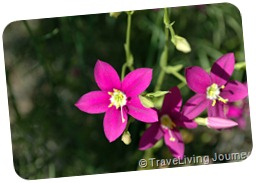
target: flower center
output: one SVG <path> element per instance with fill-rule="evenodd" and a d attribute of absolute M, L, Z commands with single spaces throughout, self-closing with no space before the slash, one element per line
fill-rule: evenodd
<path fill-rule="evenodd" d="M 167 129 L 170 136 L 170 140 L 169 138 L 170 141 L 175 141 L 175 139 L 172 134 L 171 130 L 175 128 L 176 126 L 176 125 L 171 119 L 168 115 L 165 115 L 161 116 L 160 120 L 162 128 Z"/>
<path fill-rule="evenodd" d="M 228 101 L 228 99 L 225 99 L 219 96 L 220 94 L 220 89 L 224 89 L 226 87 L 223 85 L 220 87 L 218 87 L 218 85 L 214 83 L 212 85 L 207 88 L 207 96 L 206 94 L 207 99 L 209 99 L 213 101 L 212 104 L 212 106 L 215 106 L 216 102 L 216 100 L 217 100 L 226 104 Z"/>
<path fill-rule="evenodd" d="M 125 94 L 121 91 L 117 89 L 113 89 L 113 92 L 109 92 L 107 93 L 111 96 L 110 99 L 110 105 L 107 107 L 110 107 L 115 106 L 117 110 L 120 106 L 121 110 L 121 114 L 122 122 L 125 122 L 125 120 L 123 116 L 123 106 L 125 106 L 127 102 L 127 98 Z"/>

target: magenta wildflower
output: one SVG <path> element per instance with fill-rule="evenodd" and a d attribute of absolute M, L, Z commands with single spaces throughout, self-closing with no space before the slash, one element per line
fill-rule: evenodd
<path fill-rule="evenodd" d="M 228 53 L 219 58 L 213 65 L 209 74 L 201 68 L 197 66 L 186 68 L 185 73 L 186 78 L 187 82 L 189 88 L 197 93 L 190 98 L 184 106 L 184 113 L 188 118 L 192 119 L 198 116 L 204 109 L 208 108 L 208 116 L 222 117 L 222 118 L 226 117 L 224 113 L 224 105 L 228 102 L 232 102 L 240 100 L 244 98 L 248 95 L 247 87 L 246 87 L 241 83 L 237 81 L 229 81 L 229 79 L 232 74 L 234 69 L 235 59 L 233 53 Z"/>
<path fill-rule="evenodd" d="M 139 150 L 145 150 L 151 147 L 159 140 L 164 136 L 164 141 L 170 151 L 174 157 L 182 159 L 184 155 L 184 144 L 180 133 L 177 127 L 194 128 L 198 125 L 197 124 L 183 116 L 180 110 L 182 103 L 182 99 L 181 94 L 178 88 L 176 86 L 170 90 L 170 93 L 166 94 L 164 100 L 162 108 L 158 113 L 159 117 L 159 121 L 153 124 L 148 128 L 146 130 L 142 136 L 139 143 Z"/>
<path fill-rule="evenodd" d="M 116 140 L 124 131 L 126 127 L 127 123 L 128 114 L 140 121 L 149 123 L 157 121 L 158 117 L 156 111 L 150 108 L 145 108 L 141 103 L 139 99 L 139 95 L 148 87 L 151 81 L 152 77 L 152 69 L 147 68 L 143 68 L 137 69 L 131 72 L 121 81 L 115 69 L 109 64 L 105 62 L 98 60 L 95 66 L 94 70 L 94 74 L 95 80 L 98 86 L 102 90 L 98 91 L 94 91 L 84 94 L 78 101 L 74 106 L 78 107 L 81 111 L 92 114 L 105 113 L 103 125 L 105 135 L 110 142 Z"/>

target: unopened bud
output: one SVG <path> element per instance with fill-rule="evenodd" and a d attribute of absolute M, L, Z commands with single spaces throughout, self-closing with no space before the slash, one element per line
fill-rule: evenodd
<path fill-rule="evenodd" d="M 131 142 L 131 136 L 129 132 L 130 131 L 125 131 L 123 134 L 121 140 L 125 143 L 123 144 L 129 145 Z"/>
<path fill-rule="evenodd" d="M 210 128 L 217 129 L 224 129 L 233 127 L 238 125 L 239 124 L 229 119 L 217 117 L 208 117 L 207 120 L 208 124 L 206 125 Z"/>
<path fill-rule="evenodd" d="M 187 53 L 191 51 L 191 49 L 190 45 L 186 39 L 180 36 L 176 35 L 174 35 L 171 40 L 175 46 L 177 50 L 178 50 L 184 53 Z"/>

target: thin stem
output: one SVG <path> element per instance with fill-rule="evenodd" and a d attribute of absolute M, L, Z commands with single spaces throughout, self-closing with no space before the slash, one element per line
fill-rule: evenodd
<path fill-rule="evenodd" d="M 123 64 L 122 69 L 121 76 L 121 80 L 123 80 L 125 75 L 125 71 L 127 67 L 127 62 Z"/>
<path fill-rule="evenodd" d="M 180 74 L 181 73 L 176 72 L 172 72 L 173 75 L 185 84 L 187 84 L 185 77 Z"/>
<path fill-rule="evenodd" d="M 131 20 L 132 14 L 131 12 L 127 12 L 127 16 L 128 14 L 127 19 L 127 23 L 126 38 L 126 44 L 129 49 L 128 50 L 130 51 L 130 42 L 131 28 L 131 24 L 132 18 Z M 127 54 L 126 57 L 128 57 L 128 54 L 131 52 L 126 53 L 128 52 L 125 53 Z"/>
<path fill-rule="evenodd" d="M 165 32 L 165 44 L 164 49 L 161 56 L 160 61 L 160 66 L 161 70 L 157 80 L 157 82 L 154 90 L 156 91 L 160 90 L 161 87 L 164 80 L 165 72 L 164 67 L 168 66 L 167 65 L 168 60 L 169 42 L 169 31 L 168 26 L 165 26 L 170 23 L 169 17 L 168 10 L 166 7 L 164 10 L 164 16 Z"/>
<path fill-rule="evenodd" d="M 130 49 L 130 45 L 131 29 L 132 17 L 133 11 L 126 12 L 127 14 L 127 22 L 126 37 L 126 41 L 124 45 L 125 53 L 126 57 L 126 61 L 123 65 L 122 68 L 121 79 L 123 79 L 125 75 L 126 68 L 128 67 L 130 70 L 130 71 L 134 70 L 133 63 L 133 56 Z"/>
<path fill-rule="evenodd" d="M 125 52 L 126 56 L 126 65 L 131 71 L 134 70 L 133 65 L 133 60 L 134 62 L 133 56 L 130 49 L 130 45 L 131 31 L 132 17 L 133 11 L 129 11 L 128 13 L 127 11 L 127 24 L 126 37 L 126 41 L 124 45 Z"/>
<path fill-rule="evenodd" d="M 165 72 L 162 68 L 161 70 L 158 77 L 156 85 L 154 89 L 155 92 L 160 90 L 164 79 L 165 73 Z"/>
<path fill-rule="evenodd" d="M 180 89 L 183 88 L 185 85 L 186 87 L 186 83 L 182 82 L 178 85 L 179 90 Z"/>

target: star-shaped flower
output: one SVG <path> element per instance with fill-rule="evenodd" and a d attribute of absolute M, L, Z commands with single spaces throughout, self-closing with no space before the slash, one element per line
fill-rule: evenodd
<path fill-rule="evenodd" d="M 140 68 L 133 71 L 126 75 L 122 82 L 115 69 L 109 64 L 105 62 L 98 60 L 96 63 L 94 70 L 94 74 L 95 80 L 98 86 L 102 90 L 98 91 L 94 91 L 84 94 L 78 101 L 75 105 L 77 107 L 82 111 L 91 114 L 105 113 L 103 124 L 104 128 L 104 132 L 109 142 L 113 142 L 115 140 L 123 133 L 125 129 L 127 124 L 128 114 L 140 121 L 149 123 L 156 122 L 158 119 L 157 112 L 150 108 L 146 108 L 142 105 L 140 101 L 139 96 L 149 85 L 152 79 L 152 69 L 146 68 Z"/>
<path fill-rule="evenodd" d="M 243 84 L 237 81 L 229 81 L 234 69 L 235 59 L 233 53 L 228 53 L 219 58 L 213 65 L 209 74 L 204 70 L 198 66 L 194 66 L 186 68 L 185 72 L 185 76 L 187 81 L 188 87 L 196 93 L 195 95 L 190 98 L 184 106 L 184 113 L 188 118 L 192 119 L 196 117 L 207 108 L 209 117 L 211 116 L 225 118 L 224 109 L 224 105 L 228 102 L 232 102 L 240 100 L 244 98 L 248 95 L 247 87 Z"/>

